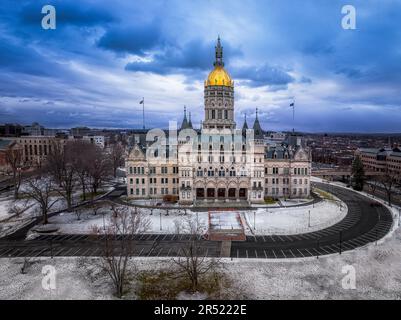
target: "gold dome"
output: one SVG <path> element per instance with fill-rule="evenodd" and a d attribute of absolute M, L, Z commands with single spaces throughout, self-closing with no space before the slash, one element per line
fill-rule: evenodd
<path fill-rule="evenodd" d="M 205 82 L 205 86 L 228 86 L 233 87 L 234 84 L 231 78 L 225 69 L 221 66 L 216 66 L 214 70 L 210 72 L 209 76 Z"/>

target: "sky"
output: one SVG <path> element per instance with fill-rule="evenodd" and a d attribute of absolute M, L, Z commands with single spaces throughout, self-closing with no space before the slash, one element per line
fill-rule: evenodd
<path fill-rule="evenodd" d="M 2 0 L 0 11 L 0 122 L 17 122 L 23 124 L 38 122 L 50 128 L 66 128 L 76 126 L 86 126 L 102 128 L 142 128 L 142 106 L 138 103 L 145 97 L 145 124 L 147 128 L 167 128 L 169 121 L 182 121 L 184 104 L 191 113 L 195 128 L 204 117 L 203 100 L 204 81 L 213 67 L 215 39 L 220 35 L 224 52 L 225 67 L 235 82 L 235 119 L 238 126 L 242 126 L 245 115 L 252 126 L 257 107 L 263 129 L 278 131 L 294 129 L 309 132 L 401 132 L 401 0 L 374 1 L 280 0 L 249 1 L 245 0 L 150 1 L 122 0 L 105 1 L 99 0 L 26 1 Z M 351 4 L 356 8 L 356 30 L 342 29 L 342 6 Z M 42 7 L 47 4 L 53 5 L 56 10 L 56 30 L 42 28 Z M 295 100 L 295 119 L 289 105 Z"/>

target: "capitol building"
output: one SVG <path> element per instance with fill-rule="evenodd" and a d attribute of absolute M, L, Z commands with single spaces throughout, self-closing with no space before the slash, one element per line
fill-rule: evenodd
<path fill-rule="evenodd" d="M 253 127 L 248 127 L 247 119 L 239 129 L 235 122 L 234 93 L 234 82 L 224 67 L 223 48 L 219 38 L 215 50 L 214 67 L 204 83 L 204 118 L 199 129 L 194 129 L 190 114 L 185 110 L 180 128 L 170 122 L 169 130 L 154 129 L 135 132 L 129 154 L 126 160 L 127 182 L 127 193 L 129 198 L 138 199 L 176 199 L 181 204 L 200 204 L 234 202 L 238 204 L 264 203 L 268 199 L 285 198 L 305 198 L 310 196 L 311 155 L 300 137 L 289 133 L 282 142 L 269 141 L 267 134 L 261 127 L 257 109 Z"/>

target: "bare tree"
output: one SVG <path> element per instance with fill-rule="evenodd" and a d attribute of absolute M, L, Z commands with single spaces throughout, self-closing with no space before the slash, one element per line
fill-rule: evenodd
<path fill-rule="evenodd" d="M 117 168 L 123 165 L 124 163 L 124 149 L 122 145 L 118 143 L 114 144 L 113 144 L 110 150 L 110 158 L 113 170 L 113 174 L 115 178 L 117 175 Z"/>
<path fill-rule="evenodd" d="M 81 217 L 84 212 L 84 209 L 80 208 L 76 208 L 74 211 L 77 218 L 77 220 L 81 220 Z"/>
<path fill-rule="evenodd" d="M 17 204 L 16 201 L 8 210 L 8 212 L 9 214 L 14 216 L 14 215 L 18 217 L 29 208 L 28 203 L 28 201 L 24 201 Z"/>
<path fill-rule="evenodd" d="M 110 223 L 102 229 L 96 228 L 97 233 L 101 233 L 105 236 L 105 240 L 103 242 L 103 252 L 101 257 L 102 267 L 110 277 L 114 286 L 116 296 L 121 298 L 124 293 L 124 286 L 126 282 L 127 273 L 132 270 L 133 266 L 132 264 L 128 265 L 129 259 L 133 255 L 135 243 L 134 242 L 134 236 L 139 233 L 144 232 L 150 228 L 150 221 L 147 219 L 140 213 L 135 214 L 130 208 L 113 206 L 112 208 L 113 214 L 110 219 Z"/>
<path fill-rule="evenodd" d="M 92 150 L 96 146 L 83 141 L 77 140 L 69 143 L 69 156 L 71 164 L 75 171 L 82 189 L 82 193 L 83 201 L 86 200 L 87 180 L 89 176 L 88 172 L 90 164 L 90 159 L 89 155 L 91 154 Z"/>
<path fill-rule="evenodd" d="M 372 195 L 375 195 L 377 188 L 381 183 L 377 180 L 379 179 L 374 178 L 373 179 L 369 181 L 368 185 L 369 187 L 370 192 L 371 190 Z"/>
<path fill-rule="evenodd" d="M 92 190 L 93 194 L 96 194 L 98 190 L 101 186 L 103 181 L 110 175 L 111 168 L 111 164 L 109 159 L 103 150 L 96 146 L 88 151 L 88 173 L 91 180 Z"/>
<path fill-rule="evenodd" d="M 44 169 L 52 176 L 56 183 L 61 186 L 61 182 L 64 169 L 66 162 L 65 154 L 64 149 L 64 144 L 59 141 L 52 141 L 50 145 L 49 152 L 46 158 L 46 163 Z"/>
<path fill-rule="evenodd" d="M 22 179 L 22 150 L 23 149 L 10 147 L 6 150 L 5 155 L 6 162 L 9 166 L 11 169 L 13 177 L 14 191 L 14 198 L 18 200 L 19 190 L 21 185 Z"/>
<path fill-rule="evenodd" d="M 39 206 L 41 214 L 43 218 L 43 224 L 48 224 L 48 214 L 51 209 L 54 205 L 59 199 L 52 199 L 52 193 L 54 189 L 52 181 L 48 178 L 34 177 L 28 180 L 27 185 L 28 183 L 25 193 L 28 197 L 36 202 Z"/>
<path fill-rule="evenodd" d="M 220 262 L 215 259 L 210 259 L 206 257 L 206 253 L 201 244 L 202 240 L 201 239 L 206 227 L 195 218 L 185 217 L 183 220 L 180 230 L 190 234 L 190 240 L 180 248 L 180 257 L 174 258 L 173 261 L 178 267 L 182 274 L 187 277 L 191 284 L 190 290 L 194 292 L 198 291 L 198 287 L 201 276 L 214 270 L 219 266 Z"/>
<path fill-rule="evenodd" d="M 388 205 L 391 206 L 392 204 L 392 196 L 396 190 L 396 187 L 400 178 L 399 174 L 395 172 L 388 170 L 386 170 L 386 171 L 383 175 L 377 176 L 376 180 L 377 179 L 384 190 L 386 194 L 387 198 Z"/>
<path fill-rule="evenodd" d="M 71 210 L 73 193 L 75 189 L 76 185 L 76 172 L 75 168 L 72 164 L 72 161 L 70 149 L 70 141 L 66 144 L 57 141 L 52 143 L 52 147 L 50 151 L 46 160 L 46 164 L 45 168 L 52 176 L 55 181 L 59 186 L 58 192 L 66 201 L 68 210 Z"/>

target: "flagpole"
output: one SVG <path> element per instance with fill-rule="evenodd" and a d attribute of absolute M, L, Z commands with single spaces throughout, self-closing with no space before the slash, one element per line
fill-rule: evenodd
<path fill-rule="evenodd" d="M 145 129 L 145 111 L 144 113 L 145 105 L 145 101 L 143 96 L 143 129 Z"/>

